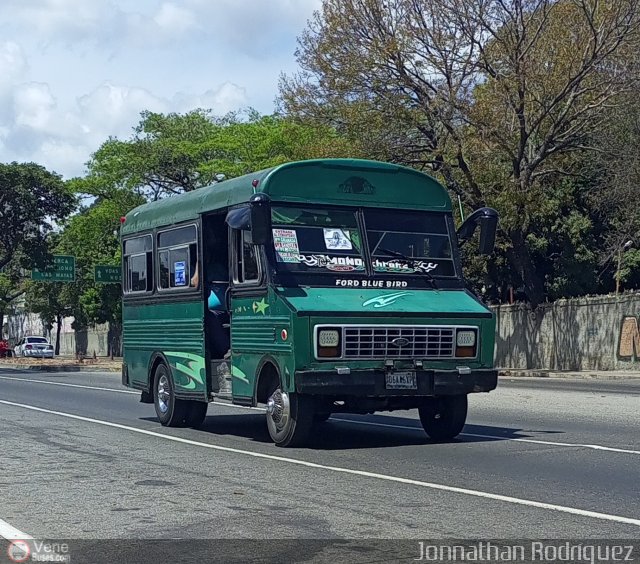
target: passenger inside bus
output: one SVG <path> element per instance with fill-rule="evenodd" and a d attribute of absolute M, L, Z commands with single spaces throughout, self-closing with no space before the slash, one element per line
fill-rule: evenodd
<path fill-rule="evenodd" d="M 228 240 L 227 227 L 222 216 L 214 217 L 205 223 L 203 255 L 205 286 L 204 290 L 207 301 L 205 316 L 207 339 L 211 359 L 218 359 L 228 358 L 230 350 L 230 317 L 228 309 L 227 294 L 229 286 L 228 255 Z"/>

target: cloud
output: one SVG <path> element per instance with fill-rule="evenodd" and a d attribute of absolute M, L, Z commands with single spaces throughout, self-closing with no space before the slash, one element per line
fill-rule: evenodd
<path fill-rule="evenodd" d="M 57 42 L 77 49 L 79 43 L 109 45 L 116 49 L 127 47 L 147 48 L 151 45 L 168 44 L 177 37 L 196 46 L 205 36 L 220 45 L 231 44 L 236 52 L 256 56 L 265 56 L 265 49 L 271 52 L 278 46 L 280 36 L 300 32 L 313 10 L 320 8 L 322 0 L 184 0 L 173 2 L 154 0 L 138 0 L 134 3 L 123 0 L 4 0 L 0 3 L 0 19 L 15 22 L 33 31 L 43 47 Z"/>
<path fill-rule="evenodd" d="M 184 35 L 197 26 L 197 15 L 190 10 L 172 2 L 160 3 L 156 0 L 139 0 L 133 3 L 122 0 L 3 0 L 0 4 L 0 20 L 12 20 L 34 32 L 42 48 L 47 48 L 54 44 L 62 44 L 74 49 L 81 49 L 80 44 L 90 44 L 110 47 L 116 50 L 126 47 L 136 46 L 140 48 L 167 42 L 176 37 Z"/>
<path fill-rule="evenodd" d="M 140 111 L 147 110 L 157 112 L 167 111 L 167 102 L 145 89 L 112 84 L 106 82 L 91 92 L 78 98 L 76 110 L 84 131 L 88 135 L 93 136 L 98 135 L 103 136 L 107 130 L 109 135 L 122 136 L 130 134 L 133 128 L 139 121 Z"/>
<path fill-rule="evenodd" d="M 183 113 L 197 108 L 210 109 L 216 116 L 251 106 L 265 113 L 272 111 L 280 72 L 292 70 L 295 41 L 313 10 L 320 7 L 321 0 L 98 0 L 0 0 L 0 147 L 3 161 L 33 160 L 68 177 L 81 174 L 90 155 L 110 136 L 129 138 L 143 110 Z"/>
<path fill-rule="evenodd" d="M 25 55 L 20 45 L 12 41 L 5 41 L 0 43 L 0 90 L 10 87 L 15 81 L 23 77 L 27 69 L 27 63 Z"/>
<path fill-rule="evenodd" d="M 50 131 L 52 115 L 56 107 L 56 101 L 51 92 L 48 84 L 38 83 L 27 83 L 19 86 L 14 89 L 14 114 L 15 124 L 20 127 L 25 127 L 44 132 Z"/>
<path fill-rule="evenodd" d="M 287 45 L 290 45 L 290 38 L 300 33 L 313 11 L 321 7 L 321 0 L 272 0 L 266 1 L 244 0 L 217 0 L 213 2 L 206 0 L 184 0 L 198 16 L 198 21 L 208 22 L 208 29 L 219 37 L 221 43 L 230 46 L 235 52 L 255 57 L 262 58 L 282 48 L 282 39 L 286 37 Z"/>
<path fill-rule="evenodd" d="M 247 93 L 245 88 L 229 82 L 226 82 L 217 88 L 208 90 L 200 95 L 189 94 L 180 92 L 175 95 L 172 100 L 172 104 L 174 111 L 185 112 L 198 108 L 207 109 L 212 109 L 214 114 L 218 115 L 222 115 L 247 105 Z"/>
<path fill-rule="evenodd" d="M 128 139 L 141 119 L 140 114 L 145 110 L 162 113 L 185 112 L 198 108 L 212 109 L 218 116 L 246 105 L 246 91 L 237 85 L 226 83 L 200 94 L 177 93 L 170 98 L 159 97 L 144 89 L 106 82 L 90 92 L 79 97 L 69 110 L 62 111 L 48 84 L 31 82 L 16 86 L 13 92 L 12 121 L 0 124 L 0 146 L 3 150 L 3 160 L 34 160 L 68 177 L 84 174 L 84 166 L 91 154 L 110 136 Z"/>
<path fill-rule="evenodd" d="M 126 13 L 116 5 L 106 0 L 3 0 L 0 6 L 0 18 L 28 28 L 41 42 L 60 41 L 66 44 L 72 44 L 79 41 L 92 41 L 100 40 L 111 34 L 126 22 Z"/>
<path fill-rule="evenodd" d="M 164 30 L 170 34 L 177 34 L 179 35 L 188 31 L 196 26 L 196 19 L 194 14 L 190 11 L 171 3 L 163 3 L 158 11 L 153 17 L 153 21 L 160 29 Z"/>

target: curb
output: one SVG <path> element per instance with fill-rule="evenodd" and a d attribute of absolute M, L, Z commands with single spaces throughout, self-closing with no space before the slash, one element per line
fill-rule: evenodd
<path fill-rule="evenodd" d="M 119 373 L 122 368 L 100 367 L 93 367 L 71 366 L 59 366 L 55 367 L 49 366 L 28 366 L 24 369 L 46 372 L 106 372 Z"/>
<path fill-rule="evenodd" d="M 533 378 L 556 379 L 587 380 L 617 380 L 640 379 L 640 373 L 634 371 L 624 372 L 592 372 L 588 371 L 580 372 L 557 372 L 546 370 L 499 370 L 498 374 L 499 378 L 515 378 L 520 379 Z"/>
<path fill-rule="evenodd" d="M 4 368 L 12 370 L 26 370 L 44 372 L 105 372 L 120 373 L 121 368 L 90 366 L 62 365 L 55 366 L 33 365 L 11 366 L 6 366 L 0 365 L 0 369 Z"/>

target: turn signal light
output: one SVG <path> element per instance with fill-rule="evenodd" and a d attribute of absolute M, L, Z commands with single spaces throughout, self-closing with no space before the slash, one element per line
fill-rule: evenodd
<path fill-rule="evenodd" d="M 469 347 L 463 347 L 457 346 L 455 356 L 458 358 L 472 358 L 476 356 L 475 346 Z"/>
<path fill-rule="evenodd" d="M 332 348 L 324 347 L 318 347 L 318 357 L 329 358 L 335 358 L 340 356 L 340 353 L 337 347 L 330 347 Z"/>

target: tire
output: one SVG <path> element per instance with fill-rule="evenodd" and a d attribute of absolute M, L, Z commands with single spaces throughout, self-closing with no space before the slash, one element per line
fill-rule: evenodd
<path fill-rule="evenodd" d="M 419 415 L 423 428 L 428 436 L 435 442 L 446 442 L 456 437 L 462 430 L 466 421 L 468 406 L 467 395 L 453 395 L 451 396 L 443 396 L 435 398 L 429 403 L 419 408 Z"/>
<path fill-rule="evenodd" d="M 276 446 L 287 447 L 301 446 L 307 442 L 314 422 L 314 405 L 313 398 L 299 394 L 283 392 L 279 383 L 271 392 L 268 397 L 266 418 L 269 433 Z"/>
<path fill-rule="evenodd" d="M 205 419 L 208 407 L 208 403 L 199 401 L 187 401 L 186 412 L 184 420 L 184 425 L 188 427 L 197 428 L 201 427 Z"/>
<path fill-rule="evenodd" d="M 162 426 L 175 427 L 183 426 L 185 418 L 187 415 L 188 402 L 175 398 L 174 386 L 170 372 L 165 364 L 159 364 L 155 371 L 153 392 L 155 412 Z"/>

